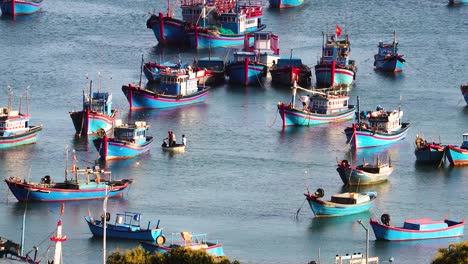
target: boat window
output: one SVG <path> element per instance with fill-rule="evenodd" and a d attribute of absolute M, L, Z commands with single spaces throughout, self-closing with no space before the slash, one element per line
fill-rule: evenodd
<path fill-rule="evenodd" d="M 333 51 L 331 50 L 326 50 L 325 55 L 326 56 L 328 57 L 333 56 Z"/>

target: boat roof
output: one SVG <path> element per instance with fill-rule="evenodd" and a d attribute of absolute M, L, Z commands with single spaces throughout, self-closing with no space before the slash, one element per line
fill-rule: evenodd
<path fill-rule="evenodd" d="M 203 58 L 198 59 L 198 61 L 225 61 L 219 57 L 205 57 Z"/>

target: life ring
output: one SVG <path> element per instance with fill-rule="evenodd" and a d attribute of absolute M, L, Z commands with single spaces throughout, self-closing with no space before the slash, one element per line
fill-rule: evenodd
<path fill-rule="evenodd" d="M 382 214 L 381 219 L 382 224 L 387 225 L 385 226 L 390 226 L 390 220 L 391 222 L 390 215 L 388 214 Z"/>
<path fill-rule="evenodd" d="M 159 235 L 156 239 L 156 243 L 159 245 L 163 245 L 165 243 L 166 239 L 164 235 Z"/>

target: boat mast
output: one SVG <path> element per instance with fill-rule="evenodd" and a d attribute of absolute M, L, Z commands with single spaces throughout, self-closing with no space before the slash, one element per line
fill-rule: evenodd
<path fill-rule="evenodd" d="M 10 110 L 11 112 L 12 104 L 12 90 L 11 86 L 8 85 L 8 110 L 7 108 L 9 114 Z"/>
<path fill-rule="evenodd" d="M 140 73 L 139 86 L 141 89 L 142 82 L 142 78 L 144 63 L 144 56 L 142 53 L 142 61 L 141 59 Z"/>
<path fill-rule="evenodd" d="M 106 264 L 106 235 L 107 217 L 107 209 L 108 191 L 108 187 L 106 184 L 105 191 L 105 197 L 103 203 L 104 218 L 103 225 L 103 264 Z"/>

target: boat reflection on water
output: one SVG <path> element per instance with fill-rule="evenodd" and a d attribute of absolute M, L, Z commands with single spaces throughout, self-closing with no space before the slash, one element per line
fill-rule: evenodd
<path fill-rule="evenodd" d="M 371 211 L 366 211 L 361 213 L 356 214 L 337 217 L 316 217 L 312 218 L 309 226 L 309 230 L 313 231 L 315 233 L 322 233 L 331 235 L 335 233 L 336 231 L 341 229 L 336 227 L 339 226 L 349 225 L 350 228 L 357 220 L 363 220 L 367 221 L 372 215 Z"/>
<path fill-rule="evenodd" d="M 387 156 L 392 161 L 398 161 L 401 155 L 402 155 L 400 151 L 405 144 L 408 144 L 404 141 L 400 141 L 390 145 L 386 145 L 382 146 L 366 148 L 356 149 L 358 150 L 350 149 L 345 153 L 345 159 L 349 160 L 351 165 L 353 166 L 364 163 L 362 161 L 373 162 L 378 156 L 382 160 L 386 160 Z"/>

